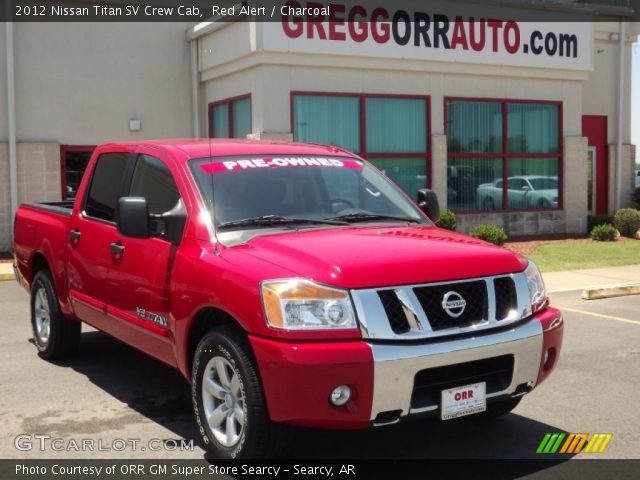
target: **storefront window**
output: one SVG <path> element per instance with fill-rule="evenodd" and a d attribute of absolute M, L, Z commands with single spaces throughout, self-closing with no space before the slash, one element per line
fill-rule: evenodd
<path fill-rule="evenodd" d="M 417 190 L 428 186 L 429 159 L 428 124 L 428 97 L 402 96 L 306 94 L 296 92 L 293 96 L 293 126 L 294 140 L 330 144 L 355 152 L 368 159 L 404 190 L 411 198 L 415 198 Z"/>
<path fill-rule="evenodd" d="M 251 131 L 251 99 L 247 95 L 239 98 L 224 100 L 210 104 L 209 116 L 210 120 L 210 136 L 213 138 L 245 138 Z"/>
<path fill-rule="evenodd" d="M 511 103 L 508 107 L 509 152 L 514 153 L 559 153 L 559 148 L 559 106 L 555 104 Z"/>
<path fill-rule="evenodd" d="M 512 101 L 469 101 L 468 100 L 446 100 L 446 128 L 449 158 L 447 172 L 447 196 L 449 208 L 457 212 L 476 211 L 538 209 L 555 209 L 560 207 L 560 195 L 559 172 L 561 163 L 560 142 L 560 104 Z"/>
<path fill-rule="evenodd" d="M 298 141 L 319 143 L 333 145 L 355 152 L 359 152 L 360 132 L 360 98 L 344 96 L 337 97 L 325 96 L 300 95 L 294 97 L 294 139 Z"/>
<path fill-rule="evenodd" d="M 476 102 L 450 101 L 447 106 L 447 144 L 448 152 L 470 152 L 475 153 L 502 152 L 503 139 L 502 134 L 502 105 L 497 102 Z"/>

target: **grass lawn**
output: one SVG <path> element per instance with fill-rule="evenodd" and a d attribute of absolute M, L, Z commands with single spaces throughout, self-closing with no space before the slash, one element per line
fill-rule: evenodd
<path fill-rule="evenodd" d="M 559 271 L 581 269 L 640 264 L 640 240 L 621 240 L 613 242 L 595 242 L 589 241 L 556 243 L 538 246 L 533 252 L 527 255 L 530 259 L 534 261 L 543 272 Z"/>

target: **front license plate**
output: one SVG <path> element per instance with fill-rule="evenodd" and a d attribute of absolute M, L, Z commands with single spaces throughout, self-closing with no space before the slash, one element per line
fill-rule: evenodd
<path fill-rule="evenodd" d="M 463 416 L 479 413 L 486 410 L 486 382 L 481 382 L 473 384 L 449 389 L 441 391 L 441 420 L 448 420 Z"/>

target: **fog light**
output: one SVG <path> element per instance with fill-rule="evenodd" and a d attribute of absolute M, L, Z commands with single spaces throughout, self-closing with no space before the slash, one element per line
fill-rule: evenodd
<path fill-rule="evenodd" d="M 343 406 L 348 403 L 351 398 L 352 391 L 350 387 L 346 385 L 340 385 L 333 390 L 330 395 L 330 401 L 333 405 L 338 406 Z"/>

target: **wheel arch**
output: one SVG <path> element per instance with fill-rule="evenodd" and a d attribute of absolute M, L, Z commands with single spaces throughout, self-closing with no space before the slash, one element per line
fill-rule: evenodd
<path fill-rule="evenodd" d="M 191 321 L 186 332 L 184 344 L 185 348 L 183 354 L 185 357 L 182 363 L 184 366 L 183 374 L 190 380 L 193 360 L 197 345 L 203 336 L 209 331 L 224 325 L 231 325 L 244 335 L 246 335 L 246 331 L 238 320 L 224 310 L 213 306 L 208 306 L 202 308 L 196 312 Z"/>

